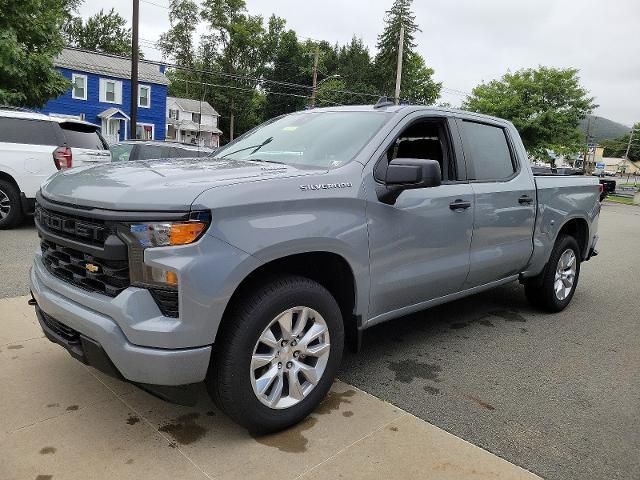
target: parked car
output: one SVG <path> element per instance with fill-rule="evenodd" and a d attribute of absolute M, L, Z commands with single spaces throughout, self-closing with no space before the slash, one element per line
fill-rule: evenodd
<path fill-rule="evenodd" d="M 47 116 L 39 113 L 7 107 L 0 107 L 0 229 L 10 228 L 21 223 L 24 215 L 33 213 L 36 193 L 44 180 L 57 171 L 84 165 L 110 162 L 111 156 L 106 143 L 100 134 L 96 125 L 78 120 Z"/>
<path fill-rule="evenodd" d="M 126 161 L 143 160 L 177 158 L 191 158 L 206 157 L 212 154 L 214 149 L 206 147 L 202 147 L 174 142 L 152 141 L 144 141 L 132 140 L 112 144 L 110 148 L 114 162 Z"/>
<path fill-rule="evenodd" d="M 595 174 L 593 175 L 599 178 L 599 182 L 602 187 L 602 190 L 600 196 L 600 201 L 602 201 L 610 194 L 615 194 L 617 184 L 616 180 L 606 179 L 603 174 Z"/>
<path fill-rule="evenodd" d="M 551 313 L 568 307 L 577 285 L 582 263 L 596 254 L 598 220 L 600 209 L 598 180 L 590 176 L 533 176 L 519 133 L 509 121 L 463 111 L 414 106 L 394 106 L 384 102 L 377 105 L 315 109 L 279 117 L 260 126 L 216 152 L 216 158 L 175 162 L 127 162 L 79 172 L 63 172 L 46 181 L 38 197 L 36 224 L 43 242 L 34 259 L 30 282 L 38 320 L 47 337 L 84 362 L 167 397 L 170 387 L 205 381 L 211 396 L 229 416 L 255 433 L 284 429 L 308 416 L 327 394 L 339 366 L 345 343 L 358 350 L 363 330 L 380 323 L 519 279 L 531 304 Z"/>

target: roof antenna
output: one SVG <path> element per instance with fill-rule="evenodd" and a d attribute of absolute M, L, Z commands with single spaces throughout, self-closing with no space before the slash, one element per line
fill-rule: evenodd
<path fill-rule="evenodd" d="M 389 100 L 387 96 L 382 96 L 374 106 L 375 109 L 383 108 L 389 106 L 393 106 L 394 102 Z"/>

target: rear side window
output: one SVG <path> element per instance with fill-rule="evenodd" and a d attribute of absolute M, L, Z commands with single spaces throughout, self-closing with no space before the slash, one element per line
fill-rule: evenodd
<path fill-rule="evenodd" d="M 463 121 L 463 138 L 465 151 L 470 155 L 472 167 L 472 174 L 471 179 L 478 180 L 504 180 L 512 176 L 516 170 L 508 143 L 505 131 L 499 127 L 467 121 Z"/>
<path fill-rule="evenodd" d="M 62 129 L 66 142 L 67 146 L 74 148 L 98 150 L 104 150 L 106 147 L 97 131 L 95 127 L 78 123 L 61 123 L 60 126 Z"/>
<path fill-rule="evenodd" d="M 37 145 L 59 146 L 59 141 L 56 135 L 55 124 L 52 122 L 40 120 L 21 119 L 0 117 L 0 142 Z"/>
<path fill-rule="evenodd" d="M 174 148 L 175 155 L 173 155 L 177 158 L 194 158 L 203 157 L 202 152 L 199 151 L 195 149 L 185 149 L 183 148 L 178 147 Z"/>
<path fill-rule="evenodd" d="M 138 149 L 137 160 L 145 160 L 167 158 L 171 158 L 170 150 L 167 146 L 153 145 L 143 145 L 138 145 Z"/>

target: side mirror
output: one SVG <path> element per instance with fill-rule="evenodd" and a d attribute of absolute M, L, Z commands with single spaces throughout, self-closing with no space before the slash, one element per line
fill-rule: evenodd
<path fill-rule="evenodd" d="M 384 184 L 376 186 L 376 192 L 380 201 L 391 205 L 394 204 L 398 197 L 404 190 L 435 187 L 441 185 L 441 171 L 439 162 L 435 160 L 412 159 L 396 158 L 389 163 L 385 173 Z"/>

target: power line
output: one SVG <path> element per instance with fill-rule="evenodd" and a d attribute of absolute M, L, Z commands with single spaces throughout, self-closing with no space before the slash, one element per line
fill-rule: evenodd
<path fill-rule="evenodd" d="M 162 5 L 149 0 L 139 0 L 139 1 L 144 3 L 162 8 L 169 10 L 171 8 L 168 6 Z"/>

